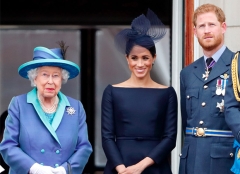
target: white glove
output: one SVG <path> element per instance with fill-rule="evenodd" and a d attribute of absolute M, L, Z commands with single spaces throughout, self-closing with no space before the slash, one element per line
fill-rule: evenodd
<path fill-rule="evenodd" d="M 52 170 L 54 174 L 66 174 L 66 171 L 64 167 L 60 166 L 61 167 L 53 168 Z"/>
<path fill-rule="evenodd" d="M 53 168 L 49 166 L 43 166 L 37 163 L 34 163 L 30 169 L 29 174 L 55 174 L 51 171 L 55 168 Z"/>

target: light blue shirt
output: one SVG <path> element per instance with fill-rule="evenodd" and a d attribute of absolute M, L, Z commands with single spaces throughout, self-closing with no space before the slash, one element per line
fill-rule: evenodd
<path fill-rule="evenodd" d="M 217 62 L 223 53 L 225 51 L 226 47 L 224 44 L 216 53 L 212 55 L 212 59 L 213 58 L 215 62 Z M 206 60 L 208 57 L 204 55 L 204 59 L 206 63 Z"/>

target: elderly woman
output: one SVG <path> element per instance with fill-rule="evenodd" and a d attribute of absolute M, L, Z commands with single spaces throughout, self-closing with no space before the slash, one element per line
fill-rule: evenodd
<path fill-rule="evenodd" d="M 20 66 L 18 70 L 20 76 L 31 80 L 31 85 L 35 88 L 26 94 L 13 97 L 9 106 L 5 129 L 3 139 L 0 145 L 0 152 L 4 160 L 10 167 L 9 174 L 66 174 L 70 173 L 77 174 L 81 174 L 85 166 L 92 151 L 92 147 L 88 139 L 88 136 L 85 112 L 81 102 L 65 95 L 60 92 L 61 85 L 79 74 L 79 66 L 70 61 L 64 60 L 66 49 L 62 41 L 59 48 L 50 49 L 43 47 L 36 47 L 33 52 L 33 60 L 25 63 Z"/>
<path fill-rule="evenodd" d="M 177 128 L 177 96 L 173 87 L 160 84 L 152 80 L 150 73 L 153 65 L 156 60 L 156 53 L 155 42 L 159 41 L 165 34 L 165 28 L 154 12 L 149 9 L 146 16 L 142 14 L 131 22 L 131 29 L 125 29 L 119 32 L 114 39 L 117 47 L 121 53 L 125 53 L 127 63 L 131 73 L 130 77 L 125 81 L 113 85 L 109 85 L 105 88 L 102 99 L 102 145 L 108 161 L 103 174 L 172 174 L 168 161 L 168 157 L 175 146 L 176 142 Z"/>

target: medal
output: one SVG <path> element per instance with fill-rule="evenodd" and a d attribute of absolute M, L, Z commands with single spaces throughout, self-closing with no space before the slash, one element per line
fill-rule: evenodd
<path fill-rule="evenodd" d="M 223 112 L 224 110 L 224 101 L 223 98 L 221 103 L 218 103 L 217 101 L 217 106 L 216 107 L 220 109 L 220 112 Z"/>
<path fill-rule="evenodd" d="M 226 84 L 227 80 L 221 80 L 223 81 L 222 88 L 222 94 L 224 97 L 225 94 L 225 90 L 226 92 L 225 88 L 226 90 Z"/>
<path fill-rule="evenodd" d="M 206 74 L 203 74 L 202 78 L 206 78 L 203 80 L 207 80 L 207 79 L 209 75 L 210 71 L 206 70 L 205 73 Z"/>
<path fill-rule="evenodd" d="M 225 73 L 224 75 L 221 75 L 219 76 L 225 80 L 229 78 L 229 75 Z"/>
<path fill-rule="evenodd" d="M 216 93 L 217 95 L 221 95 L 222 93 L 222 80 L 220 79 L 217 80 L 216 89 Z"/>
<path fill-rule="evenodd" d="M 209 76 L 210 72 L 210 68 L 212 68 L 216 62 L 213 60 L 212 60 L 210 64 L 207 66 L 206 64 L 206 68 L 204 69 L 206 69 L 205 74 L 202 75 L 202 78 L 204 78 L 204 80 L 207 80 Z"/>
<path fill-rule="evenodd" d="M 228 81 L 229 75 L 225 73 L 225 74 L 220 76 L 222 79 L 222 94 L 224 97 L 226 90 L 226 85 Z"/>

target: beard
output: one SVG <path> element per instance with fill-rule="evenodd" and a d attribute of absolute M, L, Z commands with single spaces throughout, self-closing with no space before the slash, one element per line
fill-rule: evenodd
<path fill-rule="evenodd" d="M 204 50 L 209 51 L 213 50 L 219 46 L 223 41 L 223 35 L 218 35 L 215 37 L 213 37 L 214 40 L 210 42 L 207 42 L 203 40 L 205 39 L 198 38 L 199 43 L 203 49 Z"/>

